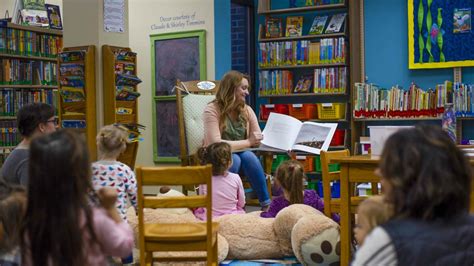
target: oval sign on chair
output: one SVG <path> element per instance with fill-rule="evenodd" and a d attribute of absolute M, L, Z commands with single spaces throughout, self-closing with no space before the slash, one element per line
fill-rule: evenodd
<path fill-rule="evenodd" d="M 216 84 L 210 81 L 202 81 L 198 83 L 197 82 L 197 87 L 202 90 L 210 90 L 214 89 L 216 85 L 214 85 Z"/>

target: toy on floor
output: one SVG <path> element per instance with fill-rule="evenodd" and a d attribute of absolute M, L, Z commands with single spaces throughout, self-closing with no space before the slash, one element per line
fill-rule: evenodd
<path fill-rule="evenodd" d="M 339 265 L 340 247 L 340 238 L 339 225 L 312 207 L 301 204 L 294 204 L 280 211 L 275 218 L 263 218 L 259 217 L 260 211 L 243 214 L 224 215 L 215 219 L 219 223 L 218 246 L 218 257 L 219 261 L 226 259 L 256 259 L 281 258 L 295 255 L 299 261 L 306 265 L 322 264 L 327 265 Z M 170 211 L 166 209 L 145 210 L 145 221 L 150 222 L 172 223 L 181 222 L 199 222 L 189 209 L 179 209 L 183 212 Z M 137 235 L 138 229 L 138 220 L 132 207 L 127 214 L 129 222 Z M 179 192 L 162 188 L 158 196 L 183 195 Z"/>

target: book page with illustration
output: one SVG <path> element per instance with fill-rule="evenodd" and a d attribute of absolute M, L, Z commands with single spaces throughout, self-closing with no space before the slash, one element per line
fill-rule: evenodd
<path fill-rule="evenodd" d="M 337 127 L 337 123 L 325 123 L 305 122 L 303 123 L 297 119 L 287 115 L 275 113 L 270 113 L 266 126 L 262 133 L 264 138 L 258 150 L 283 151 L 288 151 L 295 150 L 304 151 L 310 153 L 319 154 L 321 150 L 327 150 Z"/>

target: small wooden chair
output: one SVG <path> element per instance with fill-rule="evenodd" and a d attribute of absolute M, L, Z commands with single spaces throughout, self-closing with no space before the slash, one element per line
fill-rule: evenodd
<path fill-rule="evenodd" d="M 334 181 L 340 181 L 340 171 L 329 172 L 329 165 L 331 160 L 337 158 L 350 156 L 350 153 L 348 149 L 344 150 L 334 151 L 321 151 L 320 155 L 321 163 L 322 175 L 323 189 L 324 211 L 325 215 L 331 218 L 332 213 L 340 213 L 341 205 L 339 198 L 332 198 L 331 191 L 331 187 L 330 183 Z M 350 208 L 351 212 L 355 214 L 357 210 L 357 207 L 366 197 L 354 195 L 355 187 L 351 188 L 351 204 Z M 372 184 L 372 188 L 373 194 L 378 194 L 377 184 Z"/>
<path fill-rule="evenodd" d="M 203 145 L 204 131 L 204 126 L 202 118 L 204 110 L 208 103 L 214 100 L 220 81 L 212 81 L 216 86 L 211 89 L 200 89 L 198 86 L 199 80 L 182 82 L 178 80 L 176 87 L 178 123 L 179 127 L 180 153 L 181 165 L 185 166 L 190 165 L 197 165 L 198 161 L 195 157 L 196 152 Z M 266 153 L 262 153 L 264 156 L 264 170 L 270 174 L 272 159 L 272 154 Z M 256 206 L 260 205 L 258 199 L 246 199 L 246 204 Z M 246 177 L 242 177 L 244 188 L 251 188 L 250 183 L 246 181 Z M 271 181 L 267 178 L 267 188 L 271 198 Z M 193 187 L 183 187 L 183 191 L 186 195 L 188 190 L 193 190 Z"/>
<path fill-rule="evenodd" d="M 207 221 L 204 223 L 196 223 L 150 224 L 144 222 L 144 208 L 184 208 L 206 207 L 206 210 L 212 210 L 212 165 L 205 165 L 207 166 L 165 167 L 161 168 L 157 167 L 137 167 L 138 201 L 139 240 L 140 254 L 140 265 L 152 265 L 153 261 L 207 261 L 207 265 L 217 265 L 217 237 L 218 223 L 212 222 L 212 211 L 207 211 Z M 159 197 L 144 196 L 143 191 L 143 186 L 176 185 L 196 185 L 199 184 L 207 184 L 207 195 L 203 195 L 179 197 Z M 153 251 L 206 251 L 208 256 L 196 257 L 153 257 Z"/>

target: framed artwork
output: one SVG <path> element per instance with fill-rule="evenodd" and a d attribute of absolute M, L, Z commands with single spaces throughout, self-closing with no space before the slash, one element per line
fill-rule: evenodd
<path fill-rule="evenodd" d="M 474 66 L 474 34 L 472 30 L 472 16 L 473 0 L 408 0 L 408 32 L 409 54 L 409 69 L 441 68 L 458 67 Z"/>
<path fill-rule="evenodd" d="M 58 5 L 45 4 L 46 12 L 47 10 L 47 15 L 49 23 L 49 27 L 52 29 L 62 30 L 63 29 L 61 20 L 60 9 Z"/>
<path fill-rule="evenodd" d="M 179 134 L 176 99 L 174 88 L 178 79 L 182 81 L 199 80 L 206 80 L 207 76 L 206 69 L 206 63 L 205 30 L 197 30 L 184 32 L 150 35 L 152 61 L 153 117 L 154 157 L 154 162 L 179 162 L 180 151 L 179 150 Z"/>

